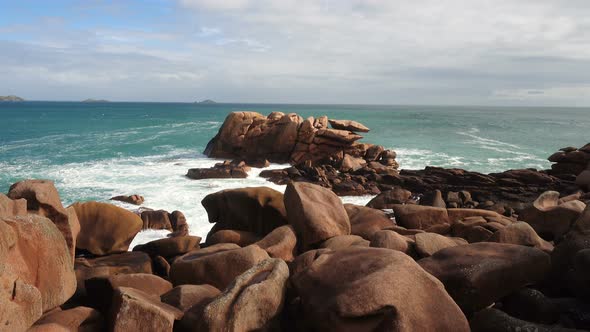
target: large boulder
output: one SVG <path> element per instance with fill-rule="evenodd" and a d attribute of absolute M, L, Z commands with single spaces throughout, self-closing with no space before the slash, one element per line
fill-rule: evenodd
<path fill-rule="evenodd" d="M 341 120 L 329 119 L 328 121 L 332 127 L 332 128 L 340 130 L 346 130 L 356 132 L 369 132 L 370 130 L 369 128 L 362 124 L 358 122 L 350 120 Z"/>
<path fill-rule="evenodd" d="M 7 245 L 8 249 L 2 253 L 6 256 L 0 262 L 4 261 L 4 270 L 2 274 L 10 279 L 15 277 L 20 281 L 38 289 L 41 296 L 43 312 L 62 304 L 72 296 L 76 289 L 76 281 L 71 254 L 63 236 L 55 224 L 47 218 L 35 215 L 28 215 L 9 218 L 4 218 L 0 221 L 12 229 L 7 231 L 12 236 L 12 245 Z"/>
<path fill-rule="evenodd" d="M 469 331 L 467 320 L 463 314 L 447 293 L 441 283 L 425 271 L 408 256 L 402 253 L 388 249 L 353 247 L 336 251 L 327 251 L 315 256 L 308 266 L 292 276 L 292 282 L 300 300 L 304 320 L 310 330 L 325 331 L 370 331 L 374 330 L 395 331 Z"/>
<path fill-rule="evenodd" d="M 552 264 L 551 285 L 557 292 L 570 292 L 575 295 L 590 294 L 590 290 L 585 281 L 578 278 L 580 267 L 585 269 L 584 264 L 576 264 L 576 260 L 582 259 L 585 255 L 578 256 L 578 253 L 590 248 L 590 204 L 574 223 L 571 229 L 555 247 L 551 255 Z"/>
<path fill-rule="evenodd" d="M 111 325 L 110 330 L 114 332 L 145 331 L 153 331 L 172 332 L 174 321 L 182 317 L 182 312 L 176 308 L 161 302 L 159 297 L 150 295 L 137 289 L 125 287 L 116 288 L 113 298 L 113 303 L 111 307 L 109 321 Z"/>
<path fill-rule="evenodd" d="M 285 206 L 283 202 L 283 194 L 277 191 L 267 187 L 251 187 L 246 188 L 223 190 L 206 196 L 201 202 L 207 212 L 210 223 L 216 223 L 209 234 L 212 235 L 217 231 L 226 229 L 251 232 L 263 237 L 274 229 L 287 223 Z"/>
<path fill-rule="evenodd" d="M 449 225 L 449 217 L 446 209 L 427 206 L 408 204 L 395 204 L 390 206 L 393 209 L 396 223 L 401 226 L 410 229 L 416 229 L 427 230 L 440 225 Z"/>
<path fill-rule="evenodd" d="M 149 256 L 143 252 L 127 252 L 124 253 L 94 258 L 77 258 L 75 261 L 75 272 L 78 288 L 76 292 L 78 296 L 85 295 L 85 281 L 91 278 L 104 277 L 120 274 L 143 273 L 149 274 L 152 273 L 152 262 Z"/>
<path fill-rule="evenodd" d="M 286 225 L 277 228 L 255 244 L 263 249 L 273 258 L 279 258 L 287 262 L 293 261 L 297 254 L 297 238 L 292 226 Z"/>
<path fill-rule="evenodd" d="M 487 241 L 492 242 L 516 244 L 532 247 L 542 250 L 549 253 L 553 250 L 553 245 L 550 243 L 542 239 L 528 223 L 522 222 L 517 222 L 501 228 L 494 233 Z"/>
<path fill-rule="evenodd" d="M 349 218 L 351 226 L 351 234 L 360 236 L 370 241 L 376 232 L 394 225 L 393 221 L 382 211 L 377 209 L 351 204 L 343 204 Z"/>
<path fill-rule="evenodd" d="M 142 273 L 134 273 L 132 274 L 120 274 L 101 277 L 90 278 L 85 281 L 85 286 L 88 297 L 93 305 L 93 307 L 99 308 L 103 312 L 107 312 L 112 300 L 115 290 L 120 287 L 127 287 L 140 290 L 147 294 L 154 295 L 159 297 L 172 289 L 172 284 L 166 280 L 152 274 Z"/>
<path fill-rule="evenodd" d="M 158 230 L 162 229 L 172 231 L 172 227 L 168 212 L 164 210 L 145 210 L 141 212 L 140 217 L 142 219 L 143 223 L 142 229 L 154 229 Z"/>
<path fill-rule="evenodd" d="M 321 242 L 335 236 L 342 235 L 350 235 L 351 227 L 348 215 L 339 197 L 330 190 L 314 184 L 293 182 L 287 185 L 284 197 L 285 206 L 289 222 L 293 227 L 304 249 L 308 249 Z"/>
<path fill-rule="evenodd" d="M 203 310 L 206 304 L 207 304 L 221 293 L 218 289 L 210 285 L 203 284 L 201 285 L 194 285 L 187 284 L 183 285 L 180 285 L 161 295 L 161 301 L 175 307 L 184 312 L 185 312 L 195 305 L 201 305 Z"/>
<path fill-rule="evenodd" d="M 574 222 L 580 215 L 587 205 L 578 200 L 572 200 L 564 202 L 559 200 L 560 192 L 548 191 L 542 194 L 534 201 L 532 205 L 521 212 L 520 218 L 531 225 L 536 232 L 542 237 L 547 240 L 559 240 L 564 234 L 568 232 Z"/>
<path fill-rule="evenodd" d="M 48 313 L 38 320 L 32 328 L 36 331 L 45 328 L 49 331 L 53 331 L 54 327 L 50 326 L 54 324 L 64 328 L 67 331 L 81 331 L 94 332 L 103 331 L 105 327 L 104 317 L 100 312 L 90 307 L 80 306 L 65 310 L 57 308 Z"/>
<path fill-rule="evenodd" d="M 207 245 L 210 245 L 224 243 L 233 243 L 238 245 L 242 247 L 255 243 L 261 239 L 262 237 L 252 232 L 246 231 L 235 230 L 227 229 L 222 229 L 208 235 L 207 241 Z"/>
<path fill-rule="evenodd" d="M 547 332 L 581 332 L 582 330 L 573 329 L 552 325 L 548 325 L 528 322 L 511 316 L 495 308 L 487 308 L 475 314 L 469 323 L 472 331 L 475 332 L 522 331 Z"/>
<path fill-rule="evenodd" d="M 262 260 L 269 258 L 267 252 L 254 244 L 240 249 L 237 245 L 231 244 L 218 244 L 202 249 L 190 252 L 177 258 L 171 266 L 170 275 L 170 280 L 175 286 L 185 284 L 208 284 L 220 289 L 225 289 L 236 277 L 252 267 Z"/>
<path fill-rule="evenodd" d="M 168 258 L 184 254 L 190 251 L 198 249 L 201 238 L 197 236 L 179 236 L 175 237 L 165 238 L 156 240 L 133 247 L 133 251 L 139 251 L 144 252 L 153 257 L 156 256 L 162 256 Z"/>
<path fill-rule="evenodd" d="M 392 230 L 382 230 L 377 232 L 376 232 L 370 242 L 371 247 L 379 248 L 383 248 L 395 250 L 400 251 L 409 255 L 412 256 L 415 251 L 415 241 Z"/>
<path fill-rule="evenodd" d="M 396 187 L 391 190 L 385 191 L 381 193 L 368 202 L 366 206 L 371 208 L 378 209 L 391 209 L 395 205 L 404 204 L 411 199 L 412 193 L 404 188 Z"/>
<path fill-rule="evenodd" d="M 127 251 L 131 242 L 135 236 L 142 228 L 143 223 L 141 218 L 135 214 L 129 211 L 111 204 L 95 202 L 86 202 L 84 203 L 76 203 L 72 205 L 76 212 L 81 226 L 81 230 L 76 245 L 77 248 L 86 250 L 96 255 L 105 255 Z"/>
<path fill-rule="evenodd" d="M 28 212 L 49 218 L 55 224 L 62 234 L 67 243 L 73 260 L 76 246 L 76 239 L 80 230 L 80 224 L 75 212 L 71 210 L 66 210 L 63 206 L 60 199 L 59 194 L 52 181 L 46 180 L 26 180 L 13 184 L 10 188 L 7 196 L 14 200 L 23 199 L 27 200 L 27 208 Z"/>
<path fill-rule="evenodd" d="M 203 324 L 208 331 L 250 331 L 267 330 L 278 327 L 279 319 L 282 309 L 285 296 L 285 287 L 290 274 L 286 263 L 279 259 L 268 259 L 259 263 L 236 278 L 226 291 L 206 306 L 203 315 Z"/>
<path fill-rule="evenodd" d="M 417 262 L 428 272 L 442 281 L 446 289 L 455 301 L 468 316 L 520 288 L 543 280 L 550 268 L 550 256 L 538 249 L 518 245 L 497 243 L 475 243 L 465 245 L 446 248 L 436 252 L 430 257 L 421 259 Z"/>
<path fill-rule="evenodd" d="M 423 233 L 419 233 L 415 235 L 415 246 L 417 254 L 422 257 L 428 257 L 432 255 L 442 249 L 459 245 L 466 244 L 468 242 L 462 239 L 456 238 L 455 239 L 447 237 L 434 233 L 425 232 Z"/>

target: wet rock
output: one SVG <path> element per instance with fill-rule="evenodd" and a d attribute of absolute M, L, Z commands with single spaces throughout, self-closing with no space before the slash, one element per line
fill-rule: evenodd
<path fill-rule="evenodd" d="M 120 201 L 123 202 L 135 205 L 141 205 L 143 204 L 145 200 L 143 196 L 137 195 L 118 195 L 120 196 L 115 196 L 110 198 L 110 200 Z"/>
<path fill-rule="evenodd" d="M 195 168 L 189 169 L 186 175 L 188 178 L 196 180 L 204 179 L 217 178 L 247 178 L 250 167 L 246 165 L 246 163 L 242 161 L 237 162 L 225 161 L 224 162 L 215 164 L 212 168 Z"/>

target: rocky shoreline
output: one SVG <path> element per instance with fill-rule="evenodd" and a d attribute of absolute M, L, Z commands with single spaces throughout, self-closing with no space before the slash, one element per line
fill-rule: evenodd
<path fill-rule="evenodd" d="M 589 146 L 563 149 L 549 158 L 555 164 L 550 171 L 514 170 L 490 174 L 432 167 L 416 171 L 398 170 L 395 152 L 370 144 L 357 142 L 368 128 L 357 122 L 324 117 L 303 119 L 296 114 L 239 112 L 230 114 L 205 153 L 211 157 L 232 159 L 209 170 L 189 171 L 192 178 L 242 176 L 250 166 L 265 166 L 269 162 L 289 162 L 291 166 L 282 170 L 268 170 L 261 174 L 274 182 L 288 185 L 284 193 L 263 186 L 213 192 L 201 200 L 213 227 L 204 240 L 190 234 L 183 213 L 142 209 L 134 213 L 108 203 L 80 202 L 65 208 L 51 180 L 27 180 L 14 184 L 6 195 L 0 193 L 0 331 L 429 331 L 574 331 L 590 329 L 590 243 Z M 172 232 L 169 237 L 129 248 L 130 243 L 141 229 L 165 229 Z M 365 206 L 342 203 L 338 195 L 368 194 L 378 195 Z M 144 198 L 138 195 L 112 197 L 133 204 L 143 204 Z"/>

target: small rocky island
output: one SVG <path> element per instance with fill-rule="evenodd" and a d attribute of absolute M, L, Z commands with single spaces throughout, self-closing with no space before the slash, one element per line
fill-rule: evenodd
<path fill-rule="evenodd" d="M 21 102 L 26 100 L 22 98 L 14 95 L 10 95 L 6 96 L 0 96 L 0 102 Z"/>
<path fill-rule="evenodd" d="M 216 104 L 218 103 L 210 99 L 206 99 L 204 100 L 195 102 L 195 104 Z"/>
<path fill-rule="evenodd" d="M 81 202 L 64 207 L 52 181 L 26 180 L 13 184 L 6 195 L 0 193 L 0 327 L 10 331 L 288 331 L 589 331 L 590 327 L 590 145 L 564 148 L 549 157 L 554 164 L 550 170 L 519 169 L 489 174 L 433 167 L 422 170 L 398 170 L 395 152 L 358 140 L 369 129 L 358 122 L 321 117 L 304 119 L 295 114 L 240 112 L 230 114 L 205 151 L 211 157 L 230 159 L 209 170 L 193 171 L 195 177 L 208 177 L 217 170 L 225 177 L 245 177 L 250 167 L 264 167 L 269 161 L 290 163 L 289 168 L 265 173 L 271 181 L 287 184 L 284 193 L 263 186 L 212 192 L 201 201 L 213 226 L 204 239 L 190 234 L 182 212 L 144 209 L 130 211 L 107 203 Z M 131 248 L 131 242 L 141 229 L 167 229 L 170 236 Z M 344 204 L 336 194 L 378 193 L 366 206 Z M 140 195 L 124 195 L 111 198 L 139 205 L 145 202 Z"/>
<path fill-rule="evenodd" d="M 86 103 L 106 103 L 110 102 L 109 100 L 101 99 L 86 99 L 81 102 Z"/>

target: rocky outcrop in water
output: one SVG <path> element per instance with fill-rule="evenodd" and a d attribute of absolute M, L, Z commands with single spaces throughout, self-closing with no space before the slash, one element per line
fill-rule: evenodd
<path fill-rule="evenodd" d="M 17 102 L 26 101 L 22 98 L 14 95 L 9 95 L 7 96 L 0 96 L 0 102 Z"/>
<path fill-rule="evenodd" d="M 279 112 L 273 112 L 267 116 L 254 112 L 233 112 L 228 115 L 218 133 L 208 144 L 205 153 L 208 157 L 217 158 L 228 158 L 244 160 L 261 159 L 267 159 L 271 162 L 298 164 L 308 162 L 312 165 L 328 165 L 346 171 L 355 170 L 368 163 L 377 161 L 392 169 L 398 168 L 395 159 L 395 153 L 386 150 L 382 147 L 364 143 L 356 142 L 363 137 L 356 132 L 368 132 L 369 128 L 357 122 L 348 120 L 329 120 L 325 115 L 317 118 L 311 117 L 305 119 L 294 113 L 286 114 Z M 332 125 L 330 129 L 328 123 Z"/>

